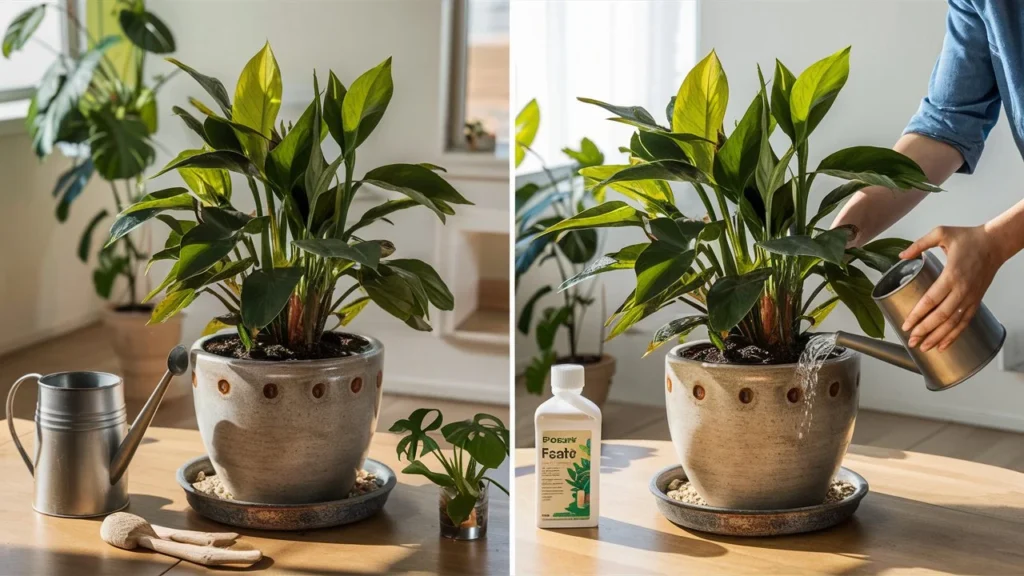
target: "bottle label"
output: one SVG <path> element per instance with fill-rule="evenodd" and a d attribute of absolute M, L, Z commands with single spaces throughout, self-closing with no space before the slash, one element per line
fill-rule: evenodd
<path fill-rule="evenodd" d="M 591 470 L 591 433 L 585 430 L 573 431 L 544 431 L 541 436 L 539 470 L 540 490 L 538 495 L 541 520 L 590 520 Z"/>

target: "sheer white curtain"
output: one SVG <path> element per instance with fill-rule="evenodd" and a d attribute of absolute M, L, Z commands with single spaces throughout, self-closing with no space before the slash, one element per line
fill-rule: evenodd
<path fill-rule="evenodd" d="M 697 39 L 697 0 L 514 0 L 511 7 L 511 19 L 514 38 L 514 112 L 536 97 L 541 109 L 541 126 L 533 147 L 552 166 L 566 161 L 559 151 L 566 146 L 575 147 L 584 135 L 593 140 L 612 161 L 622 157 L 617 147 L 627 144 L 632 128 L 604 120 L 610 115 L 604 110 L 576 101 L 577 96 L 589 97 L 619 105 L 641 105 L 661 122 L 665 122 L 665 107 L 686 73 L 696 61 Z M 536 171 L 540 166 L 534 158 L 529 157 L 519 169 L 523 173 Z"/>

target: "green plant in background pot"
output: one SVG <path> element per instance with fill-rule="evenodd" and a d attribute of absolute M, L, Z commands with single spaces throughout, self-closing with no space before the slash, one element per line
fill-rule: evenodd
<path fill-rule="evenodd" d="M 558 363 L 582 364 L 586 370 L 584 395 L 600 406 L 606 400 L 615 370 L 615 358 L 603 353 L 603 334 L 596 355 L 579 352 L 583 323 L 587 310 L 595 301 L 595 282 L 586 287 L 571 279 L 594 266 L 600 266 L 604 259 L 596 259 L 603 236 L 593 229 L 573 230 L 556 239 L 543 232 L 549 227 L 594 205 L 595 200 L 603 200 L 603 192 L 597 191 L 596 196 L 582 186 L 582 180 L 576 173 L 579 169 L 600 166 L 605 157 L 591 140 L 583 138 L 579 150 L 562 149 L 572 163 L 564 169 L 552 170 L 531 147 L 540 125 L 540 110 L 536 100 L 532 100 L 517 114 L 515 147 L 517 168 L 529 153 L 541 162 L 540 176 L 518 186 L 515 197 L 516 219 L 515 269 L 517 290 L 521 276 L 549 261 L 553 261 L 561 279 L 559 305 L 543 307 L 535 325 L 532 318 L 545 300 L 559 297 L 552 285 L 541 286 L 526 300 L 521 310 L 517 327 L 522 334 L 528 335 L 532 326 L 539 351 L 525 371 L 526 388 L 530 393 L 542 394 L 552 365 Z M 556 337 L 561 329 L 565 330 L 568 355 L 559 357 L 555 350 Z"/>
<path fill-rule="evenodd" d="M 443 415 L 439 409 L 420 408 L 411 413 L 409 417 L 395 422 L 389 431 L 405 434 L 396 447 L 399 460 L 404 456 L 409 463 L 402 473 L 423 475 L 439 487 L 440 528 L 442 536 L 462 540 L 482 538 L 486 535 L 488 520 L 488 484 L 493 484 L 508 495 L 508 490 L 499 482 L 487 476 L 488 471 L 499 468 L 509 455 L 510 434 L 501 420 L 489 414 L 477 414 L 471 419 L 443 425 Z M 447 457 L 438 444 L 428 433 L 437 431 L 452 445 L 452 453 Z M 421 459 L 432 453 L 444 472 L 434 472 Z"/>
<path fill-rule="evenodd" d="M 166 54 L 175 51 L 174 37 L 168 27 L 139 0 L 121 0 L 114 7 L 120 34 L 95 37 L 79 20 L 60 5 L 40 4 L 26 9 L 12 21 L 5 33 L 2 48 L 4 57 L 10 58 L 30 41 L 49 10 L 68 20 L 88 42 L 79 55 L 58 54 L 32 95 L 27 122 L 34 152 L 42 161 L 59 149 L 72 160 L 72 166 L 58 178 L 52 194 L 57 199 L 56 218 L 63 223 L 69 216 L 71 205 L 82 193 L 95 174 L 107 182 L 117 212 L 145 195 L 145 172 L 155 160 L 154 143 L 158 117 L 156 93 L 169 77 L 157 76 L 151 82 L 146 79 L 147 54 Z M 165 369 L 165 355 L 181 339 L 179 322 L 154 330 L 147 330 L 144 325 L 150 309 L 139 302 L 143 292 L 140 265 L 148 256 L 149 236 L 123 236 L 118 242 L 99 249 L 92 281 L 98 296 L 113 303 L 103 316 L 121 364 L 127 397 L 144 400 Z M 88 221 L 77 247 L 78 258 L 87 263 L 93 253 L 93 231 L 112 214 L 104 207 Z M 121 66 L 110 57 L 113 47 L 128 44 Z M 124 279 L 125 294 L 113 295 L 119 279 Z"/>
<path fill-rule="evenodd" d="M 295 123 L 277 123 L 283 88 L 280 71 L 268 44 L 244 66 L 231 101 L 222 82 L 172 59 L 207 91 L 219 112 L 193 99 L 204 120 L 181 108 L 173 109 L 203 142 L 200 148 L 183 151 L 160 172 L 177 171 L 185 185 L 152 192 L 119 214 L 111 229 L 111 244 L 148 220 L 159 219 L 171 229 L 167 243 L 150 261 L 170 263 L 170 271 L 147 299 L 163 293 L 150 322 L 165 322 L 205 293 L 222 301 L 226 313 L 210 322 L 207 333 L 232 325 L 235 333 L 205 336 L 193 345 L 194 391 L 199 428 L 216 472 L 238 499 L 264 503 L 319 501 L 347 495 L 369 446 L 381 400 L 383 346 L 373 338 L 333 331 L 326 325 L 332 318 L 345 327 L 371 302 L 416 330 L 429 331 L 429 306 L 451 311 L 455 299 L 434 269 L 422 260 L 391 257 L 401 249 L 388 240 L 366 237 L 369 227 L 413 206 L 427 209 L 443 223 L 455 204 L 470 204 L 429 164 L 390 164 L 356 176 L 356 153 L 381 121 L 394 92 L 390 58 L 356 78 L 347 88 L 332 71 L 323 90 L 313 74 L 313 100 Z M 402 195 L 371 207 L 357 217 L 352 212 L 354 196 L 374 186 Z M 232 173 L 241 177 L 256 209 L 251 214 L 236 209 Z M 331 162 L 326 161 L 320 142 L 330 134 L 342 152 Z M 295 447 L 287 450 L 266 450 L 266 446 Z"/>
<path fill-rule="evenodd" d="M 822 366 L 817 385 L 805 389 L 796 364 L 809 334 L 840 302 L 849 308 L 867 335 L 882 338 L 884 318 L 871 297 L 872 284 L 860 266 L 886 270 L 909 243 L 898 239 L 877 240 L 861 248 L 846 248 L 848 231 L 821 229 L 821 221 L 857 191 L 869 185 L 937 191 L 914 161 L 889 149 L 858 145 L 829 154 L 812 167 L 808 140 L 835 101 L 849 74 L 849 47 L 815 63 L 797 77 L 778 61 L 770 88 L 761 76 L 759 91 L 728 135 L 723 126 L 729 93 L 726 75 L 713 51 L 688 74 L 667 109 L 669 126 L 662 126 L 643 108 L 615 106 L 582 98 L 615 114 L 615 120 L 638 128 L 629 145 L 629 164 L 581 169 L 588 185 L 597 190 L 611 188 L 631 201 L 610 200 L 547 228 L 546 233 L 560 239 L 566 233 L 605 227 L 635 227 L 645 239 L 572 279 L 577 281 L 613 270 L 630 269 L 636 277 L 636 288 L 609 319 L 611 338 L 662 308 L 682 303 L 698 313 L 676 318 L 656 332 L 647 352 L 705 325 L 711 341 L 674 347 L 666 359 L 666 399 L 673 442 L 688 477 L 710 505 L 737 508 L 781 508 L 820 503 L 850 441 L 856 410 L 860 358 L 851 351 L 840 352 Z M 671 182 L 686 183 L 706 214 L 691 218 L 678 210 Z M 825 195 L 815 212 L 808 211 L 812 183 L 843 181 Z M 784 133 L 786 148 L 779 155 L 768 140 L 776 128 Z M 811 279 L 818 280 L 808 294 L 803 285 Z"/>

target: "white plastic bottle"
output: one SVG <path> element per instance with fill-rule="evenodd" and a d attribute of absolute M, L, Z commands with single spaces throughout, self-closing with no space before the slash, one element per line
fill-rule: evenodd
<path fill-rule="evenodd" d="M 536 452 L 536 523 L 539 528 L 581 528 L 598 526 L 599 517 L 601 429 L 601 411 L 595 404 L 581 395 L 584 384 L 584 368 L 579 365 L 564 364 L 551 367 L 551 384 L 553 397 L 544 402 L 535 412 Z"/>

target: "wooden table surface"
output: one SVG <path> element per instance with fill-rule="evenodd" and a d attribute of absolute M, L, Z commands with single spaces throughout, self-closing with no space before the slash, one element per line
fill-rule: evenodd
<path fill-rule="evenodd" d="M 532 448 L 515 451 L 516 575 L 553 574 L 704 574 L 782 574 L 786 575 L 947 573 L 1001 576 L 1024 573 L 1024 473 L 942 457 L 888 449 L 851 446 L 844 465 L 865 477 L 871 488 L 851 521 L 819 533 L 769 538 L 722 537 L 686 530 L 663 519 L 648 488 L 649 479 L 659 470 L 677 461 L 670 442 L 630 440 L 604 442 L 601 463 L 601 517 L 599 529 L 541 530 L 534 526 L 535 479 Z"/>
<path fill-rule="evenodd" d="M 490 523 L 486 540 L 459 543 L 439 537 L 436 487 L 421 476 L 401 474 L 395 451 L 398 436 L 379 432 L 374 437 L 369 456 L 390 466 L 399 477 L 383 511 L 373 518 L 349 526 L 304 532 L 268 532 L 230 528 L 205 519 L 191 510 L 175 477 L 178 466 L 204 452 L 198 431 L 150 428 L 129 469 L 130 507 L 126 510 L 162 526 L 205 531 L 237 531 L 243 535 L 235 546 L 260 548 L 265 558 L 248 570 L 276 574 L 509 574 L 509 531 L 508 498 L 495 488 L 490 492 Z M 31 509 L 32 479 L 6 432 L 0 442 L 0 575 L 172 575 L 214 572 L 207 568 L 144 550 L 124 551 L 104 543 L 99 536 L 100 519 L 63 519 L 38 514 Z M 34 447 L 33 422 L 16 418 L 18 436 L 31 454 Z M 508 474 L 507 469 L 495 472 L 496 479 Z"/>

